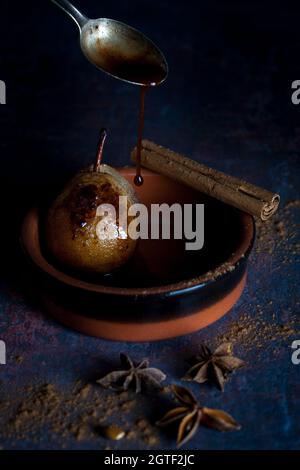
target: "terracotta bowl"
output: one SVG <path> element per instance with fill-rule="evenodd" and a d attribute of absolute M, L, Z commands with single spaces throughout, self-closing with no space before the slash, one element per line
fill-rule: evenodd
<path fill-rule="evenodd" d="M 113 274 L 91 278 L 78 273 L 69 272 L 57 265 L 48 255 L 43 246 L 43 210 L 35 208 L 30 210 L 24 219 L 21 237 L 22 244 L 35 274 L 35 291 L 46 310 L 62 323 L 87 334 L 114 340 L 133 341 L 147 341 L 168 338 L 193 332 L 207 326 L 227 313 L 239 298 L 245 285 L 247 260 L 253 245 L 255 233 L 253 218 L 249 215 L 162 176 L 149 171 L 144 171 L 145 184 L 137 190 L 139 200 L 147 205 L 154 203 L 204 203 L 205 217 L 205 236 L 204 247 L 198 251 L 188 251 L 184 249 L 184 241 L 172 240 L 141 240 L 133 258 L 128 264 Z M 118 170 L 132 183 L 134 175 L 134 168 L 123 168 Z"/>

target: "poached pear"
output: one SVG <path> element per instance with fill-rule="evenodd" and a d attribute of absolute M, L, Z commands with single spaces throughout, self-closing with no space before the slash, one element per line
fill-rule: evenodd
<path fill-rule="evenodd" d="M 103 204 L 113 205 L 118 215 L 119 196 L 127 196 L 127 208 L 138 201 L 133 188 L 129 183 L 119 172 L 107 165 L 101 163 L 104 142 L 106 137 L 106 130 L 101 131 L 96 161 L 93 166 L 79 172 L 67 185 L 51 206 L 46 219 L 46 242 L 48 250 L 54 258 L 67 267 L 80 271 L 95 273 L 109 273 L 127 262 L 133 254 L 136 246 L 136 240 L 130 238 L 127 232 L 122 237 L 118 236 L 120 227 L 118 217 L 109 221 L 109 226 L 104 228 L 114 235 L 105 238 L 99 237 L 97 227 L 102 218 L 97 212 L 97 208 Z M 126 210 L 127 227 L 131 221 Z"/>

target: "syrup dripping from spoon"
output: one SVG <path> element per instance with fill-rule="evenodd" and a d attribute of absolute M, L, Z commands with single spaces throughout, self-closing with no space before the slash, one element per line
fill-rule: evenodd
<path fill-rule="evenodd" d="M 148 87 L 142 86 L 140 92 L 140 102 L 139 109 L 138 128 L 137 143 L 136 166 L 136 174 L 134 178 L 134 184 L 137 186 L 141 186 L 144 180 L 141 174 L 141 161 L 142 141 L 144 125 L 145 103 L 145 97 Z"/>

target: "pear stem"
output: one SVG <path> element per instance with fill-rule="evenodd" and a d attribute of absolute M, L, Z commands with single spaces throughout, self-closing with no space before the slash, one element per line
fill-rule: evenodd
<path fill-rule="evenodd" d="M 94 165 L 93 171 L 96 172 L 98 171 L 102 161 L 103 150 L 105 141 L 107 136 L 107 132 L 105 128 L 102 128 L 100 132 L 100 135 L 98 143 L 96 158 Z"/>

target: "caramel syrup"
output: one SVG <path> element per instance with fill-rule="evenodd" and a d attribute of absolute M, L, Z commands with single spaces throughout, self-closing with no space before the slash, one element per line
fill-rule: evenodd
<path fill-rule="evenodd" d="M 138 122 L 137 148 L 136 161 L 136 174 L 134 180 L 134 184 L 137 186 L 141 186 L 143 183 L 143 178 L 141 174 L 141 161 L 142 141 L 144 125 L 145 103 L 145 97 L 148 87 L 144 86 L 141 86 L 140 95 L 139 115 Z"/>

